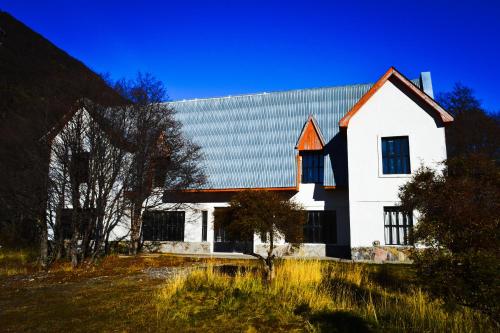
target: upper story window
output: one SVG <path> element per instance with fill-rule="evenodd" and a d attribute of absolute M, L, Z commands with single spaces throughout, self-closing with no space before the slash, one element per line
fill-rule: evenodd
<path fill-rule="evenodd" d="M 315 183 L 322 184 L 324 177 L 324 161 L 323 150 L 317 151 L 301 151 L 300 154 L 302 158 L 302 183 Z"/>
<path fill-rule="evenodd" d="M 385 137 L 381 139 L 382 159 L 383 174 L 411 174 L 410 164 L 409 147 L 409 143 L 408 136 L 399 136 L 397 137 Z"/>
<path fill-rule="evenodd" d="M 390 207 L 384 207 L 385 242 L 386 245 L 413 245 L 413 217 L 411 212 L 405 212 L 400 208 L 402 207 L 392 206 Z"/>
<path fill-rule="evenodd" d="M 73 154 L 71 161 L 71 171 L 74 177 L 77 184 L 86 183 L 89 181 L 89 171 L 90 153 L 88 152 L 81 151 Z"/>
<path fill-rule="evenodd" d="M 159 157 L 154 160 L 153 186 L 154 188 L 159 187 L 163 187 L 165 186 L 166 178 L 168 170 L 169 162 L 168 158 L 164 157 Z"/>

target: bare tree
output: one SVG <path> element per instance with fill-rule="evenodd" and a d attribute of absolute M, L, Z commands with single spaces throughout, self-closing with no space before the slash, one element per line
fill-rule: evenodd
<path fill-rule="evenodd" d="M 276 255 L 275 251 L 276 247 L 275 244 L 278 239 L 283 238 L 290 244 L 292 248 L 297 247 L 303 238 L 303 226 L 306 220 L 305 213 L 302 207 L 297 203 L 270 191 L 257 191 L 247 190 L 237 194 L 232 198 L 228 209 L 216 211 L 216 228 L 222 227 L 231 235 L 241 239 L 251 239 L 256 234 L 267 240 L 268 244 L 266 256 L 252 252 L 250 254 L 261 260 L 265 270 L 265 277 L 269 282 L 273 280 L 275 275 L 274 262 Z"/>
<path fill-rule="evenodd" d="M 134 148 L 127 186 L 127 196 L 131 204 L 130 253 L 136 255 L 140 247 L 143 211 L 163 203 L 163 194 L 165 190 L 174 190 L 198 187 L 205 183 L 205 176 L 200 164 L 202 157 L 200 148 L 183 135 L 181 123 L 174 118 L 175 111 L 164 102 L 166 98 L 166 92 L 162 83 L 149 74 L 144 75 L 139 73 L 135 80 L 129 81 L 121 80 L 115 84 L 115 89 L 132 103 L 125 107 L 129 124 L 127 138 Z"/>
<path fill-rule="evenodd" d="M 127 122 L 126 115 L 121 108 L 106 108 L 84 100 L 76 106 L 77 111 L 54 139 L 51 146 L 51 159 L 48 212 L 54 238 L 56 257 L 61 257 L 65 238 L 64 229 L 68 230 L 67 219 L 71 224 L 71 238 L 69 250 L 73 266 L 86 259 L 94 259 L 106 246 L 111 230 L 122 221 L 126 211 L 126 206 L 123 199 L 123 187 L 127 182 L 130 159 L 130 154 L 123 136 Z"/>

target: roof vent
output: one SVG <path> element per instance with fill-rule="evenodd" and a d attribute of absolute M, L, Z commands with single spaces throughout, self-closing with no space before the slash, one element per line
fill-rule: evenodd
<path fill-rule="evenodd" d="M 431 72 L 421 72 L 420 76 L 420 80 L 421 88 L 427 95 L 434 99 L 433 89 L 432 84 L 431 76 Z"/>

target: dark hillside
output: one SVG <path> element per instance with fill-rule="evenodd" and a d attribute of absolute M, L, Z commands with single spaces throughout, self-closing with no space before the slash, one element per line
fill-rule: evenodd
<path fill-rule="evenodd" d="M 0 219 L 0 245 L 5 244 L 6 228 L 15 229 L 22 227 L 21 219 L 26 219 L 26 212 L 21 212 L 20 206 L 33 204 L 28 197 L 33 196 L 34 191 L 43 191 L 43 182 L 39 183 L 41 178 L 36 172 L 43 174 L 44 164 L 40 153 L 39 140 L 74 104 L 79 98 L 86 97 L 100 104 L 111 105 L 123 103 L 123 99 L 96 74 L 83 64 L 7 13 L 0 11 Z M 27 229 L 32 231 L 32 225 L 28 225 Z"/>

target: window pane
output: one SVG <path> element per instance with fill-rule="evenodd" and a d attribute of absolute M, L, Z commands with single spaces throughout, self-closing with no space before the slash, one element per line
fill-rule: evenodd
<path fill-rule="evenodd" d="M 412 243 L 411 234 L 413 225 L 412 222 L 412 213 L 405 212 L 401 210 L 401 207 L 396 206 L 392 207 L 384 207 L 384 211 L 385 245 L 411 245 Z"/>
<path fill-rule="evenodd" d="M 304 243 L 319 243 L 334 244 L 337 242 L 336 225 L 336 211 L 308 211 L 307 214 L 308 218 L 306 223 L 303 228 L 304 232 Z"/>
<path fill-rule="evenodd" d="M 409 146 L 408 139 L 407 135 L 402 137 L 390 137 L 382 138 L 381 146 L 382 148 L 382 160 L 383 174 L 410 174 Z"/>
<path fill-rule="evenodd" d="M 202 241 L 207 241 L 207 232 L 208 212 L 206 211 L 202 211 Z"/>
<path fill-rule="evenodd" d="M 323 183 L 324 167 L 324 157 L 322 151 L 303 151 L 299 153 L 302 157 L 302 183 Z"/>
<path fill-rule="evenodd" d="M 184 233 L 185 213 L 181 211 L 177 212 L 151 211 L 146 211 L 143 215 L 143 225 L 142 230 L 143 236 L 143 240 L 150 241 L 184 241 Z"/>

